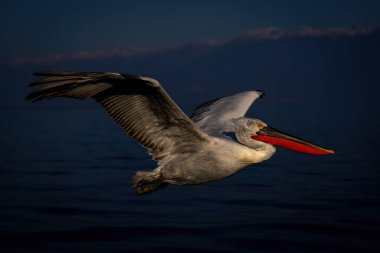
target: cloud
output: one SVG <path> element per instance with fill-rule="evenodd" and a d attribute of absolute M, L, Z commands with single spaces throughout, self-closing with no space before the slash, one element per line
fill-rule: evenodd
<path fill-rule="evenodd" d="M 271 26 L 266 28 L 254 29 L 235 37 L 223 39 L 211 39 L 200 41 L 186 45 L 177 47 L 157 50 L 159 49 L 134 47 L 123 49 L 119 49 L 95 51 L 78 51 L 67 54 L 50 54 L 40 58 L 35 59 L 24 57 L 17 57 L 12 59 L 8 62 L 10 66 L 28 65 L 37 65 L 53 63 L 69 60 L 92 60 L 114 58 L 120 58 L 125 59 L 133 57 L 139 57 L 170 51 L 187 48 L 195 49 L 200 48 L 205 49 L 219 47 L 234 43 L 238 41 L 273 41 L 286 38 L 303 37 L 312 37 L 310 38 L 321 37 L 337 38 L 340 37 L 354 37 L 366 35 L 380 30 L 380 25 L 357 25 L 355 26 L 321 29 L 308 26 L 303 26 L 295 30 L 286 30 Z"/>
<path fill-rule="evenodd" d="M 119 58 L 131 58 L 129 57 L 148 55 L 159 51 L 147 48 L 131 47 L 133 48 L 121 49 L 108 50 L 94 51 L 77 51 L 67 54 L 60 54 L 58 53 L 54 54 L 50 54 L 43 57 L 34 59 L 25 57 L 17 57 L 10 60 L 9 63 L 12 66 L 24 65 L 29 64 L 36 65 L 53 63 L 68 60 L 87 60 L 96 59 Z"/>
<path fill-rule="evenodd" d="M 356 26 L 346 27 L 324 29 L 318 29 L 311 27 L 305 26 L 300 28 L 295 34 L 295 36 L 312 37 L 352 37 L 370 34 L 371 33 L 375 31 L 380 29 L 380 25 L 360 25 Z"/>
<path fill-rule="evenodd" d="M 268 27 L 259 29 L 251 30 L 247 32 L 240 37 L 244 38 L 248 38 L 254 40 L 277 40 L 287 36 L 289 33 L 288 31 L 284 30 L 271 26 L 272 27 Z"/>
<path fill-rule="evenodd" d="M 285 38 L 298 37 L 353 37 L 365 35 L 369 34 L 378 30 L 380 30 L 380 25 L 355 25 L 357 26 L 343 27 L 321 29 L 308 26 L 303 26 L 293 31 L 289 31 L 281 29 L 274 27 L 270 27 L 259 29 L 251 30 L 240 36 L 240 39 L 261 40 L 259 41 L 268 40 L 277 40 Z"/>

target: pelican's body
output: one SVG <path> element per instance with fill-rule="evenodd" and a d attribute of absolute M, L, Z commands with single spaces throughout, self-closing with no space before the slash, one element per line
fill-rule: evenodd
<path fill-rule="evenodd" d="M 167 182 L 174 184 L 198 184 L 222 179 L 231 175 L 251 164 L 260 162 L 270 158 L 275 153 L 275 148 L 273 147 L 269 148 L 266 152 L 262 152 L 251 149 L 232 140 L 221 137 L 210 137 L 209 142 L 201 146 L 195 152 L 179 154 L 174 157 L 166 163 L 156 169 L 157 173 L 159 173 L 165 178 Z"/>
<path fill-rule="evenodd" d="M 142 194 L 151 192 L 169 184 L 198 184 L 222 179 L 232 175 L 250 164 L 258 163 L 268 159 L 275 153 L 275 145 L 310 154 L 329 154 L 334 152 L 317 146 L 269 127 L 262 120 L 246 118 L 244 116 L 251 104 L 258 98 L 264 96 L 262 91 L 249 91 L 209 101 L 197 107 L 190 119 L 186 116 L 165 91 L 158 81 L 151 78 L 114 73 L 82 72 L 43 72 L 36 75 L 51 77 L 35 81 L 31 85 L 46 84 L 28 95 L 27 98 L 34 101 L 59 97 L 68 97 L 80 99 L 93 98 L 103 106 L 114 120 L 125 130 L 128 135 L 140 142 L 148 151 L 158 163 L 158 167 L 152 171 L 138 171 L 132 181 L 136 194 Z M 237 141 L 227 136 L 226 133 L 235 133 Z"/>

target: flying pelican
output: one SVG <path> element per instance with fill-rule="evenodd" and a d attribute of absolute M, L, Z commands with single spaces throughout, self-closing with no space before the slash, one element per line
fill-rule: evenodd
<path fill-rule="evenodd" d="M 171 98 L 157 80 L 147 77 L 117 73 L 99 72 L 41 72 L 34 75 L 46 77 L 30 83 L 30 86 L 43 85 L 27 95 L 26 99 L 34 101 L 59 97 L 66 97 L 79 99 L 94 98 L 124 130 L 131 137 L 136 140 L 147 149 L 149 153 L 158 163 L 158 167 L 151 171 L 137 171 L 132 180 L 132 186 L 136 194 L 145 194 L 159 189 L 170 184 L 198 184 L 225 178 L 236 173 L 248 165 L 261 162 L 270 158 L 276 152 L 275 145 L 296 151 L 315 155 L 334 154 L 334 150 L 328 150 L 270 127 L 259 119 L 248 118 L 244 116 L 251 104 L 258 98 L 263 97 L 264 93 L 258 90 L 245 92 L 209 101 L 197 107 L 190 118 L 183 112 Z M 229 137 L 226 133 L 235 133 L 237 141 Z"/>

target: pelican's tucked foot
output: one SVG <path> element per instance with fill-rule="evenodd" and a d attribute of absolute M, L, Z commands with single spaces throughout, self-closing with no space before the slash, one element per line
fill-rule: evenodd
<path fill-rule="evenodd" d="M 163 180 L 159 174 L 155 171 L 137 171 L 135 175 L 133 176 L 132 181 L 132 186 L 135 192 L 135 194 L 139 195 L 149 193 L 157 190 L 166 186 L 167 186 L 167 183 L 164 183 Z"/>

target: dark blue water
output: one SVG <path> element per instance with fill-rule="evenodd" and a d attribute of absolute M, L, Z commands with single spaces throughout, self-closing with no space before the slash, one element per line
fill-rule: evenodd
<path fill-rule="evenodd" d="M 129 183 L 135 170 L 154 168 L 154 163 L 141 147 L 124 135 L 117 125 L 100 110 L 58 110 L 2 111 L 0 127 L 1 134 L 0 203 L 0 252 L 218 252 L 380 252 L 380 158 L 377 154 L 379 129 L 375 128 L 365 131 L 357 123 L 338 134 L 339 124 L 331 127 L 315 127 L 317 119 L 304 120 L 295 118 L 293 135 L 307 128 L 307 138 L 338 152 L 333 156 L 309 156 L 280 149 L 269 161 L 249 167 L 226 180 L 195 186 L 170 186 L 158 192 L 142 196 L 133 196 Z"/>

